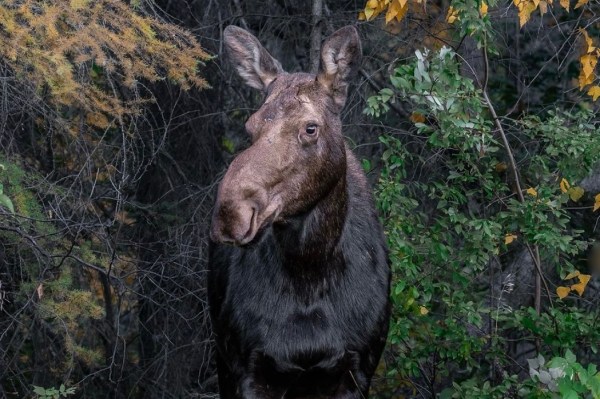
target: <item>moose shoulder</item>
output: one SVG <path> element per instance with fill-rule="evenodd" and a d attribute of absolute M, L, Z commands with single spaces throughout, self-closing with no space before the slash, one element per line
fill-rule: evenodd
<path fill-rule="evenodd" d="M 219 187 L 212 221 L 208 296 L 217 349 L 217 361 L 221 398 L 367 398 L 371 379 L 384 347 L 389 321 L 389 269 L 385 241 L 364 173 L 342 137 L 340 113 L 345 103 L 349 82 L 355 74 L 361 55 L 361 44 L 355 28 L 346 26 L 330 36 L 322 45 L 320 70 L 317 75 L 284 72 L 280 64 L 265 50 L 254 36 L 240 28 L 229 25 L 224 32 L 225 47 L 234 66 L 247 84 L 266 93 L 264 104 L 247 120 L 246 127 L 253 144 L 233 160 Z"/>

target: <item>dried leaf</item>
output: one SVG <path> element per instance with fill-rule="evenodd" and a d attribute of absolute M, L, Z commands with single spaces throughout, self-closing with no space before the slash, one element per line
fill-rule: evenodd
<path fill-rule="evenodd" d="M 581 71 L 578 79 L 578 83 L 580 90 L 582 90 L 588 85 L 592 84 L 594 81 L 594 77 L 593 75 L 585 76 L 583 72 L 584 71 Z"/>
<path fill-rule="evenodd" d="M 570 288 L 568 287 L 559 286 L 556 290 L 557 294 L 560 299 L 567 297 L 570 292 Z"/>
<path fill-rule="evenodd" d="M 593 210 L 594 212 L 600 208 L 600 194 L 597 194 L 594 199 L 595 199 L 594 207 Z"/>
<path fill-rule="evenodd" d="M 583 6 L 583 5 L 587 4 L 589 0 L 578 0 L 577 4 L 575 5 L 574 9 L 576 9 Z"/>
<path fill-rule="evenodd" d="M 509 245 L 510 244 L 517 239 L 517 235 L 511 234 L 510 233 L 505 235 L 505 245 Z"/>
<path fill-rule="evenodd" d="M 560 188 L 563 193 L 567 193 L 570 187 L 570 185 L 568 181 L 564 178 L 562 178 L 560 184 Z"/>
<path fill-rule="evenodd" d="M 448 10 L 447 16 L 446 18 L 447 22 L 451 24 L 455 22 L 458 18 L 458 13 L 451 5 Z"/>
<path fill-rule="evenodd" d="M 590 54 L 591 53 L 597 48 L 593 46 L 593 40 L 583 28 L 580 29 L 580 30 L 584 37 L 587 47 L 586 53 Z"/>
<path fill-rule="evenodd" d="M 578 186 L 574 187 L 571 187 L 569 190 L 569 197 L 570 197 L 572 201 L 576 202 L 579 201 L 584 194 L 584 189 Z"/>
<path fill-rule="evenodd" d="M 600 95 L 600 86 L 596 85 L 592 87 L 591 87 L 588 92 L 587 94 L 593 97 L 593 101 L 596 101 Z"/>
<path fill-rule="evenodd" d="M 585 285 L 587 285 L 591 278 L 591 275 L 584 274 L 580 274 L 578 277 L 581 284 L 582 283 Z"/>
<path fill-rule="evenodd" d="M 579 86 L 581 90 L 587 85 L 593 83 L 594 77 L 594 70 L 596 66 L 598 61 L 598 57 L 594 54 L 586 54 L 580 57 L 581 69 L 579 79 Z"/>
<path fill-rule="evenodd" d="M 570 288 L 571 288 L 571 290 L 575 291 L 580 295 L 578 296 L 582 296 L 585 290 L 586 284 L 580 282 L 580 283 L 572 285 Z"/>
<path fill-rule="evenodd" d="M 410 117 L 410 120 L 414 123 L 424 123 L 425 121 L 426 120 L 424 115 L 420 113 L 416 112 L 413 112 Z"/>
<path fill-rule="evenodd" d="M 396 16 L 396 20 L 399 22 L 405 17 L 408 11 L 408 4 L 407 0 L 401 0 L 401 2 L 404 1 L 404 3 L 402 6 L 402 7 Z"/>
<path fill-rule="evenodd" d="M 580 275 L 580 272 L 577 270 L 575 270 L 567 275 L 563 280 L 568 280 L 576 277 Z"/>
<path fill-rule="evenodd" d="M 481 16 L 486 16 L 488 12 L 488 5 L 484 2 L 482 0 L 479 11 Z"/>
<path fill-rule="evenodd" d="M 569 5 L 570 7 L 569 0 L 560 0 L 560 5 L 567 11 L 569 11 Z"/>
<path fill-rule="evenodd" d="M 500 172 L 499 173 L 504 171 L 507 170 L 507 164 L 504 162 L 500 162 L 496 164 L 495 168 L 496 172 Z"/>

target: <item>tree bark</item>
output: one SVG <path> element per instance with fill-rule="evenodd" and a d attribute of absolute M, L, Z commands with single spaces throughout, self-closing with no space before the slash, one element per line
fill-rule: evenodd
<path fill-rule="evenodd" d="M 311 73 L 317 73 L 318 71 L 320 60 L 320 52 L 322 37 L 322 27 L 323 5 L 323 0 L 313 0 L 312 5 L 312 26 L 310 52 L 310 62 L 309 69 Z"/>

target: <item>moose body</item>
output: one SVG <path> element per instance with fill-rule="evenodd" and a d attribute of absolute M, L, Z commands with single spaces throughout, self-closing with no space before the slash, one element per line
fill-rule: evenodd
<path fill-rule="evenodd" d="M 389 319 L 389 268 L 384 236 L 375 209 L 368 184 L 360 165 L 345 143 L 341 131 L 340 113 L 345 103 L 347 87 L 360 59 L 360 41 L 354 27 L 342 28 L 326 40 L 321 51 L 321 66 L 317 76 L 303 73 L 286 74 L 252 34 L 231 25 L 225 31 L 225 46 L 241 77 L 250 85 L 266 92 L 265 103 L 245 124 L 253 144 L 234 159 L 220 185 L 212 221 L 209 265 L 208 298 L 217 347 L 217 363 L 221 398 L 339 398 L 367 398 L 371 379 L 385 344 Z"/>

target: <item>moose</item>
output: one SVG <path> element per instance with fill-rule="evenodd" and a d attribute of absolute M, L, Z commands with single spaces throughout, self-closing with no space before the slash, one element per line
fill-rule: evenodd
<path fill-rule="evenodd" d="M 362 51 L 357 30 L 351 26 L 341 28 L 326 39 L 321 48 L 318 74 L 287 73 L 251 33 L 237 26 L 228 26 L 224 31 L 225 48 L 234 68 L 246 84 L 265 93 L 264 104 L 246 121 L 245 128 L 253 143 L 232 161 L 219 186 L 210 231 L 208 299 L 216 346 L 216 360 L 221 398 L 307 399 L 330 398 L 342 399 L 367 398 L 371 380 L 384 348 L 388 329 L 390 308 L 389 295 L 390 271 L 386 244 L 367 179 L 360 165 L 343 138 L 340 114 L 345 104 L 350 80 L 356 75 Z"/>

